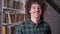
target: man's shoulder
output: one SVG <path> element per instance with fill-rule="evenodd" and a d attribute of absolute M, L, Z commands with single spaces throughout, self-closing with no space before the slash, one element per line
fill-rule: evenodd
<path fill-rule="evenodd" d="M 29 19 L 26 20 L 21 23 L 22 24 L 27 24 L 29 21 Z"/>
<path fill-rule="evenodd" d="M 29 21 L 29 19 L 24 21 L 18 25 L 17 26 L 19 27 L 24 25 L 28 23 Z"/>
<path fill-rule="evenodd" d="M 41 21 L 41 23 L 45 26 L 49 26 L 49 23 L 45 21 Z"/>
<path fill-rule="evenodd" d="M 45 27 L 50 27 L 50 24 L 49 23 L 45 21 L 44 24 Z"/>

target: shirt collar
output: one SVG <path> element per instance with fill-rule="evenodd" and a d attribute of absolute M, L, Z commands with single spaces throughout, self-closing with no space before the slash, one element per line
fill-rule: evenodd
<path fill-rule="evenodd" d="M 33 25 L 37 27 L 38 26 L 40 25 L 41 21 L 41 20 L 38 21 L 38 25 L 34 24 L 32 20 L 30 19 L 28 19 L 28 22 Z"/>

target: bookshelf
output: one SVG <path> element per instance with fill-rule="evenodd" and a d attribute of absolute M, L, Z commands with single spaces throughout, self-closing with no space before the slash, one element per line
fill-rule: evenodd
<path fill-rule="evenodd" d="M 3 18 L 2 19 L 3 15 L 2 17 L 3 13 L 3 12 L 1 8 L 2 8 L 2 4 L 1 1 L 3 0 L 0 0 L 0 34 L 2 34 L 2 30 L 1 32 L 2 26 L 2 24 L 3 20 L 2 22 Z"/>
<path fill-rule="evenodd" d="M 18 22 L 21 22 L 25 20 L 26 19 L 28 18 L 24 15 L 26 15 L 28 14 L 25 14 L 24 3 L 19 0 L 0 0 L 0 6 L 1 4 L 0 9 L 0 17 L 1 15 L 0 19 L 0 23 L 2 23 L 2 26 L 0 30 L 1 30 L 1 34 L 14 34 L 15 27 L 11 27 L 13 26 L 17 26 L 16 25 L 20 23 Z"/>

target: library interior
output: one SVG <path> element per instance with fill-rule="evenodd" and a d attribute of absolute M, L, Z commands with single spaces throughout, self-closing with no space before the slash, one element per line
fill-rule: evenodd
<path fill-rule="evenodd" d="M 18 25 L 29 18 L 29 15 L 26 13 L 25 8 L 25 1 L 27 0 L 0 0 L 0 34 L 14 34 L 14 33 L 16 26 L 17 25 Z M 44 21 L 47 21 L 50 25 L 51 26 L 52 34 L 59 34 L 60 32 L 60 3 L 59 5 L 60 1 L 60 0 L 46 0 L 47 9 L 46 10 L 44 14 Z"/>

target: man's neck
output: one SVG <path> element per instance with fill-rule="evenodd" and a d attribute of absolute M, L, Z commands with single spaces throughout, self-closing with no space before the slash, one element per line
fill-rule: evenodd
<path fill-rule="evenodd" d="M 31 21 L 32 20 L 34 24 L 38 24 L 38 22 L 40 18 L 35 18 L 31 17 Z"/>

